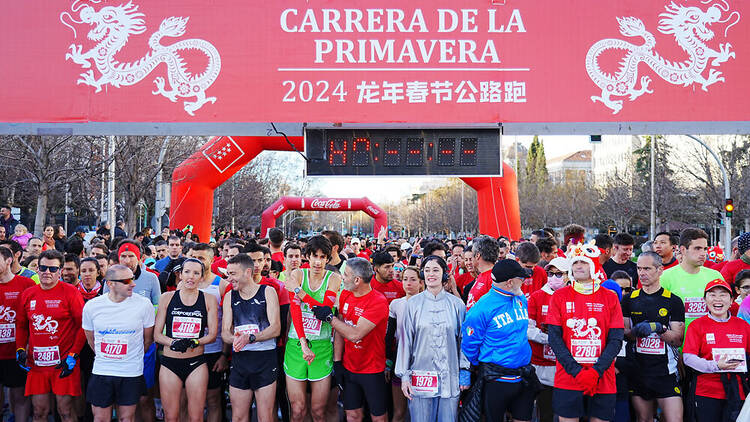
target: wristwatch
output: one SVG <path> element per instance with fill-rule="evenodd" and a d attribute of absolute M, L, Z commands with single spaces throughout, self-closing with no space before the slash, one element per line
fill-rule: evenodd
<path fill-rule="evenodd" d="M 293 291 L 295 295 L 300 294 L 298 293 L 302 290 L 301 289 L 300 287 L 295 287 Z"/>

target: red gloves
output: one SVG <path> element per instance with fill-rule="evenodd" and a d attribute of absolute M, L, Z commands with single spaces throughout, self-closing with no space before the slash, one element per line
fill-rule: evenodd
<path fill-rule="evenodd" d="M 593 396 L 595 392 L 600 376 L 596 370 L 592 368 L 583 368 L 575 378 L 576 382 L 582 387 L 584 395 Z"/>

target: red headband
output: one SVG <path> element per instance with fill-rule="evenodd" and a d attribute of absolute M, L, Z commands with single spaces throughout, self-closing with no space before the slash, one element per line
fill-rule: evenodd
<path fill-rule="evenodd" d="M 118 258 L 123 252 L 128 251 L 133 252 L 139 260 L 141 256 L 141 252 L 138 247 L 131 243 L 124 243 L 119 247 L 118 252 Z"/>

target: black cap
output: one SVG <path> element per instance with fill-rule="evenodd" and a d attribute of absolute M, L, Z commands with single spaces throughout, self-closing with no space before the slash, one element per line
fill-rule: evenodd
<path fill-rule="evenodd" d="M 75 230 L 75 233 L 86 233 L 86 228 L 83 226 L 77 226 Z"/>
<path fill-rule="evenodd" d="M 523 268 L 517 261 L 510 259 L 504 259 L 497 262 L 492 269 L 491 275 L 494 282 L 504 282 L 513 278 L 526 278 L 530 276 L 529 271 Z"/>

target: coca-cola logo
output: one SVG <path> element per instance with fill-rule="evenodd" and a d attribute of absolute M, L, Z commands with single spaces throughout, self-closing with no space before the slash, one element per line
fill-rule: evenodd
<path fill-rule="evenodd" d="M 375 209 L 375 208 L 371 206 L 367 206 L 367 210 L 368 210 L 374 215 L 378 215 L 379 213 L 379 211 Z"/>
<path fill-rule="evenodd" d="M 284 210 L 284 206 L 285 205 L 281 204 L 273 211 L 274 216 L 278 216 Z"/>
<path fill-rule="evenodd" d="M 341 209 L 341 199 L 329 199 L 323 200 L 319 199 L 315 199 L 311 202 L 310 207 L 316 209 Z"/>

